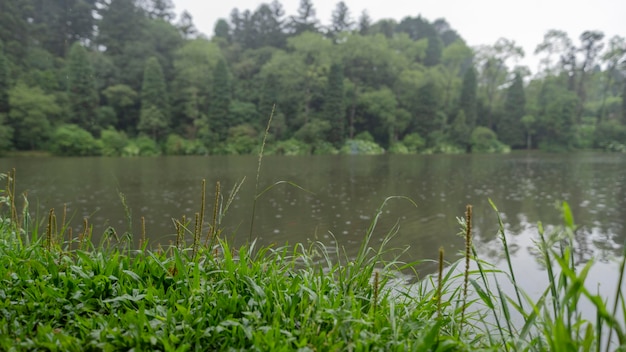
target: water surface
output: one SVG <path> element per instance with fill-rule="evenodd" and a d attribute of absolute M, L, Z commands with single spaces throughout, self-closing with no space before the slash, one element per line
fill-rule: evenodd
<path fill-rule="evenodd" d="M 625 238 L 626 208 L 626 155 L 591 153 L 564 154 L 514 153 L 507 155 L 327 156 L 297 157 L 264 157 L 256 191 L 257 157 L 64 158 L 0 158 L 0 170 L 17 169 L 18 192 L 27 192 L 32 210 L 38 209 L 38 217 L 42 219 L 51 207 L 60 215 L 65 203 L 75 232 L 80 231 L 85 216 L 94 227 L 94 235 L 100 234 L 109 226 L 138 234 L 140 218 L 145 217 L 147 233 L 152 245 L 169 243 L 175 240 L 173 218 L 179 219 L 184 215 L 191 220 L 200 209 L 201 181 L 205 178 L 207 186 L 207 207 L 205 217 L 210 222 L 215 185 L 219 180 L 224 199 L 238 182 L 244 181 L 223 221 L 223 234 L 239 244 L 250 238 L 250 225 L 254 195 L 280 181 L 287 181 L 300 187 L 281 182 L 258 197 L 252 236 L 263 244 L 308 243 L 315 240 L 344 247 L 348 255 L 354 255 L 378 209 L 389 196 L 402 196 L 412 200 L 397 198 L 389 200 L 383 210 L 374 236 L 378 242 L 397 224 L 400 229 L 391 242 L 391 247 L 410 248 L 403 258 L 408 260 L 436 258 L 439 246 L 444 246 L 448 259 L 453 260 L 463 244 L 456 218 L 463 216 L 467 204 L 473 204 L 475 241 L 480 254 L 497 263 L 503 259 L 502 247 L 497 238 L 497 218 L 487 199 L 492 199 L 502 213 L 511 247 L 518 265 L 532 273 L 541 269 L 533 246 L 538 220 L 548 227 L 562 223 L 558 208 L 563 200 L 570 203 L 579 229 L 576 233 L 579 260 L 583 262 L 594 256 L 608 267 L 614 267 L 611 258 L 619 255 Z M 131 213 L 131 225 L 126 217 L 120 194 L 124 196 Z"/>

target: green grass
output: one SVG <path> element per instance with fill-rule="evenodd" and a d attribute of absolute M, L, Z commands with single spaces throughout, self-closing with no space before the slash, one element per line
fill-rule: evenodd
<path fill-rule="evenodd" d="M 329 248 L 321 242 L 284 247 L 256 247 L 254 240 L 236 249 L 220 238 L 219 224 L 241 183 L 237 185 L 225 201 L 217 184 L 210 223 L 204 227 L 204 180 L 200 208 L 193 222 L 183 219 L 176 223 L 178 242 L 170 247 L 150 250 L 143 232 L 141 249 L 132 248 L 131 234 L 108 229 L 99 245 L 91 242 L 90 226 L 85 220 L 84 229 L 75 235 L 65 224 L 64 211 L 59 222 L 53 210 L 41 224 L 28 218 L 27 202 L 21 210 L 16 207 L 15 171 L 3 176 L 6 184 L 0 195 L 0 350 L 100 351 L 137 350 L 185 351 L 189 350 L 332 351 L 613 351 L 626 344 L 623 321 L 626 314 L 622 290 L 615 292 L 616 300 L 608 303 L 604 297 L 589 291 L 584 282 L 592 261 L 581 266 L 574 262 L 573 234 L 577 229 L 568 206 L 563 204 L 564 225 L 546 234 L 539 223 L 537 243 L 546 265 L 546 289 L 538 299 L 532 299 L 517 285 L 502 221 L 500 235 L 508 264 L 505 272 L 480 259 L 472 242 L 472 206 L 459 221 L 466 251 L 452 263 L 445 263 L 443 249 L 439 253 L 439 272 L 415 281 L 399 273 L 411 273 L 421 262 L 403 263 L 382 258 L 397 257 L 409 249 L 393 250 L 387 245 L 399 228 L 379 229 L 377 225 L 387 202 L 411 202 L 403 197 L 389 197 L 378 209 L 355 257 L 347 257 L 340 247 Z M 581 300 L 590 300 L 598 313 L 593 321 L 585 320 L 578 309 Z M 513 285 L 516 293 L 512 298 L 503 293 L 503 285 Z M 623 255 L 617 279 L 620 286 L 626 261 Z M 512 315 L 522 316 L 523 324 L 513 324 Z M 374 246 L 372 238 L 383 238 L 382 244 Z"/>

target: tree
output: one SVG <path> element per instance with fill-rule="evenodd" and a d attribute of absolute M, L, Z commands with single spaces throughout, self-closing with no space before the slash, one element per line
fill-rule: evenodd
<path fill-rule="evenodd" d="M 228 135 L 228 129 L 233 125 L 229 118 L 229 110 L 231 99 L 231 87 L 228 69 L 227 65 L 224 59 L 220 59 L 214 69 L 213 76 L 213 80 L 210 109 L 208 125 L 217 136 L 219 141 L 222 141 L 226 139 Z"/>
<path fill-rule="evenodd" d="M 598 113 L 597 124 L 602 123 L 605 118 L 606 110 L 606 101 L 610 93 L 610 89 L 615 80 L 614 78 L 619 76 L 617 71 L 620 64 L 626 65 L 626 38 L 619 36 L 613 36 L 609 42 L 609 47 L 606 53 L 602 57 L 602 59 L 606 65 L 605 76 L 605 82 L 602 94 L 602 103 Z M 614 92 L 619 94 L 618 91 Z"/>
<path fill-rule="evenodd" d="M 105 98 L 107 104 L 106 106 L 113 108 L 117 122 L 115 126 L 117 130 L 130 132 L 134 132 L 138 122 L 138 110 L 137 108 L 138 96 L 137 92 L 127 85 L 120 84 L 107 87 L 102 93 Z"/>
<path fill-rule="evenodd" d="M 174 6 L 171 0 L 149 0 L 146 5 L 147 5 L 147 11 L 150 18 L 154 19 L 158 19 L 164 21 L 169 22 L 175 18 L 175 13 L 173 12 Z"/>
<path fill-rule="evenodd" d="M 47 94 L 41 89 L 37 87 L 30 88 L 22 83 L 19 83 L 9 91 L 10 112 L 9 113 L 9 125 L 14 129 L 13 144 L 19 149 L 36 149 L 43 148 L 47 142 L 52 132 L 51 123 L 58 118 L 62 111 L 53 96 Z"/>
<path fill-rule="evenodd" d="M 112 0 L 104 5 L 98 12 L 101 17 L 98 27 L 98 35 L 96 40 L 98 44 L 103 46 L 108 54 L 114 57 L 118 57 L 124 53 L 125 47 L 128 43 L 140 41 L 144 35 L 146 21 L 142 10 L 136 6 L 134 0 Z"/>
<path fill-rule="evenodd" d="M 10 78 L 9 71 L 9 64 L 4 52 L 3 42 L 0 39 L 0 115 L 9 113 L 9 94 L 8 94 L 10 86 L 9 79 Z"/>
<path fill-rule="evenodd" d="M 95 22 L 92 12 L 95 10 L 95 1 L 91 0 L 33 0 L 29 1 L 31 7 L 27 17 L 30 25 L 30 33 L 41 46 L 56 56 L 65 57 L 72 44 L 79 41 L 91 40 L 94 32 L 93 29 Z"/>
<path fill-rule="evenodd" d="M 197 125 L 201 120 L 205 120 L 210 109 L 209 104 L 209 98 L 211 94 L 211 85 L 216 64 L 223 58 L 218 44 L 199 38 L 187 42 L 175 52 L 174 67 L 174 78 L 172 84 L 172 109 L 174 113 L 172 117 L 172 125 L 176 132 L 188 138 L 194 138 L 197 131 Z"/>
<path fill-rule="evenodd" d="M 146 63 L 141 93 L 141 109 L 138 127 L 139 131 L 146 133 L 156 140 L 164 135 L 165 130 L 169 124 L 169 103 L 166 86 L 161 66 L 156 58 L 152 56 Z"/>
<path fill-rule="evenodd" d="M 600 52 L 605 44 L 601 42 L 604 37 L 604 33 L 597 31 L 585 31 L 580 35 L 581 46 L 580 50 L 584 55 L 584 59 L 579 70 L 580 72 L 576 91 L 578 98 L 578 104 L 576 112 L 576 121 L 580 124 L 584 105 L 587 100 L 587 88 L 586 86 L 590 70 L 593 70 Z"/>
<path fill-rule="evenodd" d="M 330 122 L 331 129 L 327 140 L 332 143 L 337 147 L 340 147 L 343 143 L 345 136 L 345 111 L 343 103 L 344 98 L 343 71 L 343 67 L 339 64 L 336 63 L 331 65 L 326 89 L 324 98 L 323 117 L 326 120 Z"/>
<path fill-rule="evenodd" d="M 463 77 L 463 79 L 459 101 L 459 109 L 464 111 L 465 119 L 470 131 L 474 129 L 477 121 L 476 117 L 477 111 L 477 81 L 476 72 L 473 66 L 470 66 L 466 71 Z"/>
<path fill-rule="evenodd" d="M 484 101 L 486 106 L 485 121 L 481 124 L 493 130 L 495 123 L 494 114 L 496 107 L 501 105 L 503 91 L 499 88 L 507 82 L 509 73 L 507 62 L 511 60 L 515 62 L 519 59 L 524 57 L 524 52 L 522 48 L 516 45 L 515 41 L 509 40 L 505 38 L 499 38 L 493 46 L 484 46 L 480 47 L 476 56 L 479 73 L 479 94 Z"/>
<path fill-rule="evenodd" d="M 225 19 L 220 18 L 216 23 L 214 29 L 214 37 L 221 38 L 225 40 L 226 42 L 230 42 L 231 40 L 231 31 L 230 27 L 228 23 Z"/>
<path fill-rule="evenodd" d="M 339 1 L 336 6 L 332 13 L 331 20 L 331 24 L 329 30 L 329 34 L 331 37 L 335 37 L 342 32 L 349 31 L 353 28 L 354 24 L 350 16 L 350 12 L 347 6 L 344 1 Z"/>
<path fill-rule="evenodd" d="M 460 109 L 451 124 L 450 129 L 450 138 L 451 142 L 462 147 L 464 149 L 469 152 L 470 150 L 470 134 L 472 130 L 469 127 L 466 121 L 466 116 L 464 110 Z"/>
<path fill-rule="evenodd" d="M 8 115 L 10 110 L 9 97 L 9 72 L 8 61 L 4 53 L 2 42 L 0 39 L 0 154 L 4 151 L 9 149 L 12 144 L 11 139 L 12 141 L 13 129 L 8 124 Z"/>
<path fill-rule="evenodd" d="M 176 26 L 179 30 L 181 34 L 184 39 L 191 39 L 197 34 L 197 30 L 194 24 L 192 15 L 188 11 L 184 10 L 181 14 L 178 22 Z M 219 19 L 218 22 L 219 24 Z"/>
<path fill-rule="evenodd" d="M 285 47 L 286 36 L 283 31 L 284 21 L 282 18 L 284 15 L 284 11 L 281 4 L 277 1 L 273 1 L 270 5 L 262 3 L 252 15 L 251 19 L 255 40 L 247 47 L 252 48 L 256 48 L 264 46 L 271 46 L 279 48 Z"/>
<path fill-rule="evenodd" d="M 291 19 L 290 27 L 293 34 L 297 35 L 307 31 L 314 32 L 318 32 L 318 26 L 319 22 L 316 18 L 316 12 L 314 8 L 313 4 L 311 0 L 301 0 L 297 11 L 298 15 L 296 16 L 292 16 Z"/>
<path fill-rule="evenodd" d="M 424 65 L 428 67 L 438 65 L 441 59 L 443 45 L 441 40 L 438 35 L 434 34 L 429 36 L 428 39 L 428 46 L 426 51 L 426 55 L 424 61 Z"/>
<path fill-rule="evenodd" d="M 366 35 L 370 34 L 370 32 L 372 24 L 372 20 L 367 11 L 363 10 L 360 17 L 359 16 L 358 25 L 358 33 L 361 35 Z"/>
<path fill-rule="evenodd" d="M 19 62 L 23 60 L 29 47 L 30 31 L 30 25 L 28 22 L 29 13 L 31 10 L 30 4 L 25 1 L 0 1 L 0 38 L 4 43 L 4 52 L 6 56 L 14 62 Z"/>
<path fill-rule="evenodd" d="M 68 95 L 70 111 L 70 121 L 76 124 L 82 128 L 93 133 L 98 132 L 101 127 L 96 124 L 96 110 L 99 104 L 99 98 L 96 89 L 96 84 L 93 70 L 85 49 L 80 43 L 74 43 L 71 48 L 68 59 Z"/>
<path fill-rule="evenodd" d="M 522 77 L 517 72 L 513 82 L 507 90 L 504 108 L 504 112 L 500 121 L 499 121 L 497 133 L 500 141 L 514 148 L 522 148 L 527 145 L 524 133 L 524 124 L 521 119 L 526 115 L 525 106 L 526 102 Z"/>

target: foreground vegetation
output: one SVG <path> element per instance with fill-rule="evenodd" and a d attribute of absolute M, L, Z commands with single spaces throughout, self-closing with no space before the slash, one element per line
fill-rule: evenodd
<path fill-rule="evenodd" d="M 217 185 L 210 224 L 204 227 L 205 197 L 193 222 L 182 219 L 176 223 L 177 243 L 169 247 L 150 250 L 143 231 L 139 248 L 133 248 L 130 233 L 119 234 L 111 228 L 95 246 L 87 219 L 80 234 L 65 225 L 66 214 L 56 215 L 53 209 L 42 223 L 30 219 L 26 202 L 21 212 L 16 204 L 14 172 L 10 174 L 0 196 L 0 315 L 0 349 L 5 350 L 155 350 L 170 351 L 199 350 L 402 351 L 605 351 L 626 347 L 626 308 L 620 288 L 626 256 L 622 256 L 615 301 L 608 302 L 601 296 L 590 292 L 583 284 L 593 261 L 578 266 L 575 262 L 571 238 L 576 229 L 569 207 L 563 203 L 564 225 L 546 234 L 540 223 L 537 244 L 547 268 L 546 289 L 537 300 L 529 298 L 515 283 L 515 269 L 511 265 L 504 226 L 500 222 L 500 238 L 509 265 L 506 273 L 479 259 L 472 241 L 472 208 L 468 205 L 465 217 L 458 219 L 461 226 L 459 241 L 465 241 L 464 258 L 452 263 L 445 263 L 443 249 L 439 253 L 439 272 L 416 280 L 415 269 L 421 262 L 404 263 L 388 258 L 399 257 L 387 244 L 398 228 L 381 231 L 376 224 L 389 197 L 381 206 L 365 235 L 358 254 L 352 259 L 341 255 L 342 248 L 329 248 L 320 242 L 277 248 L 257 248 L 253 240 L 237 249 L 220 239 L 219 219 L 224 215 L 234 196 L 223 198 Z M 589 300 L 596 309 L 594 320 L 586 320 L 579 310 L 581 300 Z M 504 295 L 502 287 L 514 285 L 514 296 Z M 384 237 L 379 247 L 373 247 L 374 237 Z M 514 317 L 521 317 L 521 324 L 514 324 Z"/>

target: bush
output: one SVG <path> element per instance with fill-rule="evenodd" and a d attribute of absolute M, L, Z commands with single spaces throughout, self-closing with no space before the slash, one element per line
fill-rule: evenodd
<path fill-rule="evenodd" d="M 401 142 L 397 142 L 395 143 L 394 143 L 389 147 L 388 152 L 391 154 L 409 154 L 411 153 L 407 147 Z"/>
<path fill-rule="evenodd" d="M 257 150 L 260 143 L 258 139 L 258 132 L 251 124 L 240 124 L 229 129 L 228 133 L 228 137 L 225 142 L 225 143 L 215 148 L 214 153 L 218 154 L 237 155 L 243 155 L 250 154 Z"/>
<path fill-rule="evenodd" d="M 207 151 L 203 144 L 198 140 L 188 140 L 177 134 L 169 134 L 164 145 L 164 151 L 166 155 L 202 155 L 207 153 Z"/>
<path fill-rule="evenodd" d="M 473 130 L 470 138 L 470 142 L 472 147 L 472 152 L 493 153 L 499 153 L 510 152 L 510 147 L 498 141 L 496 133 L 491 130 L 490 128 L 482 127 L 477 127 Z"/>
<path fill-rule="evenodd" d="M 122 156 L 157 156 L 161 154 L 161 152 L 156 142 L 152 139 L 144 135 L 137 138 L 126 145 L 123 149 Z"/>
<path fill-rule="evenodd" d="M 102 149 L 100 143 L 87 131 L 73 124 L 72 124 L 58 126 L 53 133 L 51 141 L 51 149 L 54 154 L 64 156 L 87 156 L 100 155 Z"/>
<path fill-rule="evenodd" d="M 325 141 L 319 141 L 313 144 L 313 150 L 312 154 L 315 155 L 335 155 L 339 153 L 339 152 L 332 143 Z"/>
<path fill-rule="evenodd" d="M 425 149 L 426 143 L 425 139 L 421 137 L 418 133 L 411 133 L 406 135 L 402 141 L 403 145 L 407 148 L 410 153 L 416 153 L 421 151 Z"/>
<path fill-rule="evenodd" d="M 102 155 L 107 156 L 121 156 L 124 149 L 128 143 L 128 139 L 125 133 L 117 131 L 111 128 L 102 131 L 101 134 Z"/>
<path fill-rule="evenodd" d="M 345 143 L 340 150 L 340 154 L 359 155 L 377 155 L 384 154 L 384 149 L 373 141 L 364 140 L 360 139 L 348 139 Z"/>
<path fill-rule="evenodd" d="M 611 120 L 602 123 L 597 126 L 594 132 L 594 147 L 603 149 L 609 151 L 618 151 L 622 148 L 618 146 L 626 144 L 626 127 L 615 120 Z"/>
<path fill-rule="evenodd" d="M 303 155 L 310 155 L 310 151 L 311 147 L 307 144 L 303 142 L 293 138 L 286 140 L 277 142 L 276 144 L 268 148 L 267 155 L 284 155 L 288 156 Z"/>

